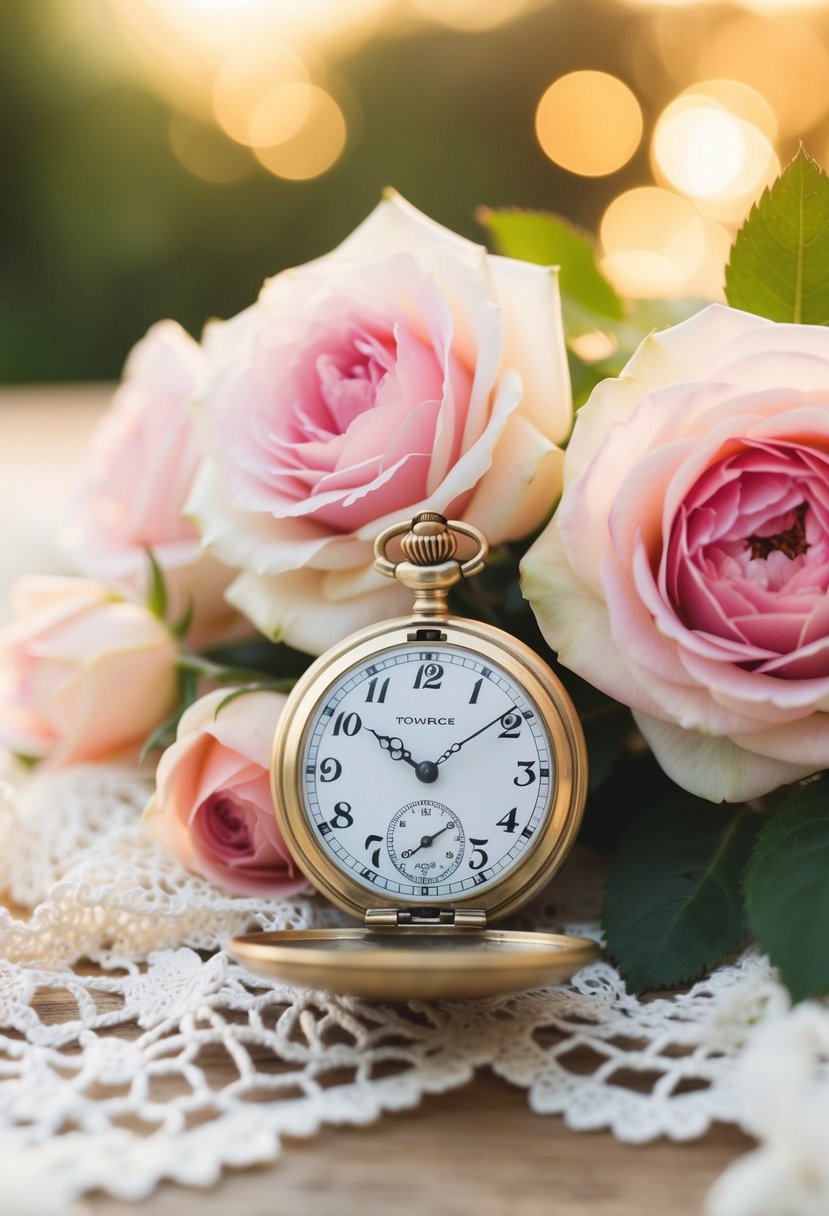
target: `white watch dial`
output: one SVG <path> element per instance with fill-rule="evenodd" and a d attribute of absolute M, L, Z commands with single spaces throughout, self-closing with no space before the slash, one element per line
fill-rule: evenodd
<path fill-rule="evenodd" d="M 500 880 L 520 862 L 549 815 L 555 783 L 551 739 L 537 708 L 516 679 L 496 663 L 458 645 L 438 642 L 429 648 L 422 644 L 390 648 L 353 667 L 333 682 L 317 706 L 307 730 L 301 771 L 305 810 L 315 836 L 337 866 L 381 899 L 383 894 L 414 901 L 460 898 Z"/>

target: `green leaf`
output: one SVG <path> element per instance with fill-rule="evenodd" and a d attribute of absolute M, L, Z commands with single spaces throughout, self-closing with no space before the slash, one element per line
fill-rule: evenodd
<path fill-rule="evenodd" d="M 776 321 L 829 325 L 829 178 L 803 148 L 756 204 L 736 236 L 726 273 L 726 293 L 729 304 Z"/>
<path fill-rule="evenodd" d="M 722 807 L 679 792 L 652 805 L 635 819 L 622 839 L 610 876 L 603 914 L 608 949 L 635 993 L 689 982 L 740 947 L 747 933 L 740 884 L 761 820 L 744 806 Z"/>
<path fill-rule="evenodd" d="M 165 578 L 162 570 L 150 548 L 146 547 L 145 552 L 149 566 L 149 581 L 146 598 L 148 610 L 161 620 L 166 621 L 168 599 Z"/>
<path fill-rule="evenodd" d="M 748 867 L 745 880 L 746 909 L 750 928 L 779 971 L 782 980 L 796 1001 L 829 992 L 829 829 L 829 784 L 824 780 L 794 790 L 763 829 Z"/>
<path fill-rule="evenodd" d="M 193 621 L 194 609 L 194 602 L 192 596 L 188 596 L 186 608 L 179 618 L 171 625 L 171 632 L 174 638 L 178 640 L 183 639 L 189 630 Z"/>
<path fill-rule="evenodd" d="M 498 251 L 506 256 L 543 265 L 560 267 L 559 281 L 566 329 L 571 334 L 580 334 L 601 326 L 602 320 L 622 320 L 623 308 L 620 298 L 598 268 L 595 245 L 590 237 L 563 218 L 544 212 L 515 209 L 493 210 L 482 208 L 477 213 L 478 221 L 488 230 Z"/>

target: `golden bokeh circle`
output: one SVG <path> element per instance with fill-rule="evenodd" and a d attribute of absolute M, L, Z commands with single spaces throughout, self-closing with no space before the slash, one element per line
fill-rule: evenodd
<path fill-rule="evenodd" d="M 630 160 L 640 143 L 643 127 L 642 111 L 637 99 L 629 87 L 616 77 L 601 71 L 579 70 L 560 77 L 548 87 L 538 104 L 535 119 L 536 135 L 543 151 L 552 161 L 573 173 L 589 177 L 602 176 L 615 172 Z"/>

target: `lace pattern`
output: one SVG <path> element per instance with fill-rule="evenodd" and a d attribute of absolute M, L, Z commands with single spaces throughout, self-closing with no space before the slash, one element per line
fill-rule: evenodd
<path fill-rule="evenodd" d="M 743 1050 L 770 1027 L 788 1026 L 787 1002 L 765 958 L 751 951 L 686 992 L 651 1000 L 632 997 L 610 963 L 595 962 L 562 986 L 481 1001 L 376 1005 L 304 991 L 249 974 L 221 949 L 229 936 L 245 929 L 334 924 L 340 916 L 316 896 L 279 902 L 229 896 L 189 874 L 147 838 L 139 821 L 148 785 L 129 770 L 92 767 L 5 783 L 0 814 L 0 885 L 19 911 L 0 910 L 0 997 L 2 1090 L 0 1157 L 13 1194 L 41 1216 L 95 1187 L 129 1200 L 147 1196 L 162 1179 L 206 1186 L 225 1168 L 275 1159 L 283 1134 L 310 1135 L 324 1124 L 362 1124 L 468 1082 L 482 1065 L 526 1090 L 532 1110 L 561 1115 L 573 1130 L 608 1129 L 621 1140 L 639 1143 L 664 1135 L 681 1141 L 703 1134 L 715 1120 L 739 1122 L 770 1142 L 724 1177 L 713 1199 L 715 1216 L 762 1216 L 764 1207 L 733 1207 L 733 1194 L 748 1195 L 774 1146 L 775 1117 L 752 1121 Z M 522 923 L 597 936 L 602 869 L 593 858 L 575 854 L 549 894 L 522 912 Z M 823 1038 L 813 1028 L 799 1058 L 829 1053 L 829 1017 L 815 1006 Z M 113 1034 L 129 1024 L 137 1033 Z"/>

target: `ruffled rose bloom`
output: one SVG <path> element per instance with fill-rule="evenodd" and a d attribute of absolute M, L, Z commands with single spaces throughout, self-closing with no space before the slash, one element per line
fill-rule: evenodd
<path fill-rule="evenodd" d="M 682 787 L 714 801 L 750 799 L 829 765 L 829 329 L 776 323 L 714 305 L 677 327 L 646 339 L 618 379 L 602 382 L 581 412 L 566 456 L 563 497 L 555 519 L 523 561 L 524 587 L 548 640 L 564 664 L 633 710 L 637 723 L 664 770 Z"/>
<path fill-rule="evenodd" d="M 177 649 L 166 627 L 144 607 L 123 601 L 109 586 L 88 580 L 35 576 L 22 579 L 11 589 L 11 604 L 16 619 L 0 631 L 0 743 L 19 755 L 48 760 L 53 767 L 105 759 L 141 742 L 172 712 L 178 698 Z"/>
<path fill-rule="evenodd" d="M 74 565 L 82 573 L 131 590 L 137 597 L 146 594 L 149 570 L 146 549 L 151 549 L 166 578 L 171 620 L 183 614 L 193 602 L 192 637 L 203 644 L 239 630 L 239 617 L 223 597 L 234 573 L 203 548 L 196 527 L 181 513 L 201 458 L 201 445 L 192 405 L 202 377 L 202 348 L 176 323 L 168 320 L 155 324 L 131 352 L 111 406 L 92 436 L 88 468 L 63 538 Z"/>
<path fill-rule="evenodd" d="M 288 896 L 307 888 L 307 882 L 292 860 L 276 823 L 269 781 L 270 752 L 275 728 L 286 698 L 276 692 L 249 692 L 221 705 L 229 693 L 224 688 L 208 694 L 188 709 L 181 718 L 175 743 L 164 752 L 157 769 L 157 789 L 147 809 L 144 821 L 154 838 L 177 856 L 184 866 L 224 889 L 241 894 L 268 897 Z"/>
<path fill-rule="evenodd" d="M 242 569 L 228 596 L 266 634 L 314 654 L 358 627 L 409 610 L 411 596 L 373 571 L 373 541 L 380 529 L 425 508 L 461 517 L 484 530 L 492 542 L 521 537 L 543 521 L 559 493 L 562 454 L 557 445 L 571 429 L 572 411 L 556 271 L 494 256 L 432 222 L 395 195 L 388 195 L 355 233 L 330 255 L 268 281 L 255 305 L 227 323 L 210 326 L 205 335 L 207 370 L 202 402 L 208 458 L 188 503 L 207 544 L 223 560 Z"/>

